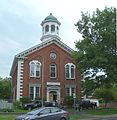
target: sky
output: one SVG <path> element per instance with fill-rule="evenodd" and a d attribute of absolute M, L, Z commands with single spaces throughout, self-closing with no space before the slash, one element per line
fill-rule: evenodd
<path fill-rule="evenodd" d="M 107 6 L 108 7 L 116 7 L 117 3 L 117 0 L 0 0 L 0 76 L 4 78 L 9 76 L 14 57 L 17 54 L 23 51 L 36 45 L 41 43 L 40 39 L 42 35 L 42 30 L 41 23 L 51 12 L 61 23 L 59 34 L 62 42 L 63 42 L 73 49 L 75 49 L 75 44 L 73 43 L 77 40 L 81 39 L 81 35 L 77 32 L 77 28 L 74 24 L 80 19 L 81 19 L 81 12 L 83 11 L 84 13 L 88 11 L 91 15 L 98 7 L 101 11 L 102 10 Z"/>

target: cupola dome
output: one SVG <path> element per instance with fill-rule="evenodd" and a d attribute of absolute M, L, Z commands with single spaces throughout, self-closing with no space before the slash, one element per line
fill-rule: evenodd
<path fill-rule="evenodd" d="M 57 19 L 56 17 L 52 15 L 52 13 L 50 13 L 50 15 L 45 18 L 42 22 L 41 25 L 43 26 L 44 23 L 49 22 L 55 22 L 59 24 L 60 25 L 61 24 Z"/>
<path fill-rule="evenodd" d="M 57 18 L 52 15 L 52 13 L 50 13 L 50 15 L 45 18 L 42 22 L 41 24 L 42 28 L 42 34 L 41 41 L 43 41 L 47 40 L 51 38 L 56 38 L 60 40 L 59 33 L 59 27 L 61 24 L 57 19 Z"/>

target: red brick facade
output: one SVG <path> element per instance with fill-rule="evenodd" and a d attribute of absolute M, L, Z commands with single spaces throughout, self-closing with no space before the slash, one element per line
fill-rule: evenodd
<path fill-rule="evenodd" d="M 59 102 L 63 101 L 63 99 L 65 96 L 66 95 L 72 95 L 75 93 L 77 97 L 80 97 L 80 76 L 78 72 L 78 69 L 73 61 L 73 59 L 71 55 L 72 50 L 66 45 L 56 38 L 53 38 L 49 41 L 43 42 L 39 45 L 33 47 L 15 56 L 11 71 L 13 91 L 13 98 L 14 100 L 18 100 L 23 97 L 32 97 L 32 99 L 35 99 L 38 95 L 38 97 L 42 97 L 46 99 L 48 101 L 52 101 L 56 100 Z M 31 66 L 31 61 L 39 62 L 40 64 L 40 69 L 37 70 L 35 74 L 39 73 L 39 76 L 31 76 Z M 73 67 L 74 64 L 75 75 L 73 77 L 73 70 L 74 69 L 70 68 L 71 72 L 70 74 L 72 78 L 73 79 L 68 79 L 66 76 L 66 72 L 68 73 L 70 72 L 65 69 L 67 69 L 66 66 L 67 64 L 71 65 Z M 52 79 L 51 75 L 54 70 L 55 73 L 53 73 L 57 75 L 53 78 Z M 54 69 L 49 66 L 53 65 L 57 66 Z M 57 56 L 51 56 L 51 53 L 53 53 Z"/>

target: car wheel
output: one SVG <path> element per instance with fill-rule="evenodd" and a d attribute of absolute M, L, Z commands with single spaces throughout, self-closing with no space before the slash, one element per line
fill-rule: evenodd
<path fill-rule="evenodd" d="M 61 118 L 60 120 L 67 120 L 65 118 Z"/>

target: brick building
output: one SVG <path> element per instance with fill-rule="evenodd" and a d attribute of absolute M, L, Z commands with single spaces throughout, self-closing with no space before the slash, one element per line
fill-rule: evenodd
<path fill-rule="evenodd" d="M 45 18 L 42 22 L 41 24 L 42 28 L 42 32 L 41 43 L 16 55 L 13 62 L 10 74 L 12 78 L 12 84 L 13 100 L 19 100 L 20 98 L 30 96 L 33 100 L 37 97 L 42 97 L 51 102 L 57 100 L 58 102 L 62 101 L 65 95 L 68 95 L 73 96 L 74 92 L 79 98 L 80 94 L 80 78 L 75 64 L 71 55 L 71 54 L 73 50 L 68 46 L 62 42 L 60 37 L 59 36 L 59 32 L 60 22 L 57 20 L 58 19 L 51 14 Z"/>

